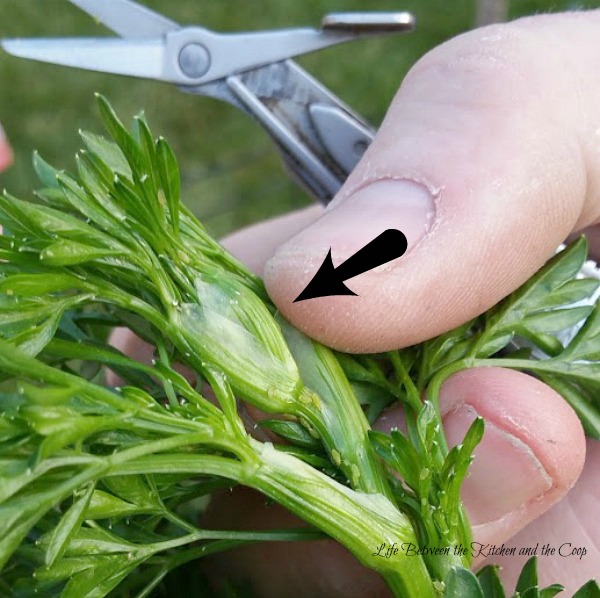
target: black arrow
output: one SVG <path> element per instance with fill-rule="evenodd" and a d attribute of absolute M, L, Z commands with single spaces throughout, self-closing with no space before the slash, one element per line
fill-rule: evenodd
<path fill-rule="evenodd" d="M 333 265 L 330 249 L 323 263 L 313 278 L 294 302 L 325 296 L 342 295 L 357 295 L 342 283 L 343 282 L 376 267 L 400 257 L 407 251 L 407 239 L 401 231 L 396 229 L 387 229 L 377 237 L 350 257 L 336 268 Z"/>

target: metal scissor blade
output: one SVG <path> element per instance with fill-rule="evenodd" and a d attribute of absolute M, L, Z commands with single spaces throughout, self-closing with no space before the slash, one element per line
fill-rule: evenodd
<path fill-rule="evenodd" d="M 159 38 L 169 32 L 179 29 L 180 27 L 177 23 L 131 0 L 68 0 L 73 4 L 89 14 L 94 18 L 125 39 Z"/>
<path fill-rule="evenodd" d="M 47 39 L 40 38 L 36 39 L 17 39 L 1 40 L 1 45 L 8 53 L 21 57 L 49 63 L 96 71 L 153 79 L 163 79 L 164 45 L 162 39 L 129 41 L 118 38 L 57 38 Z"/>

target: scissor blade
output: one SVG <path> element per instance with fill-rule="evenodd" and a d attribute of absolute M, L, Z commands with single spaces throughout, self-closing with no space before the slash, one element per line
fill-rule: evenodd
<path fill-rule="evenodd" d="M 110 29 L 122 37 L 130 39 L 159 38 L 169 32 L 179 29 L 180 27 L 177 23 L 131 0 L 68 0 L 86 12 Z"/>
<path fill-rule="evenodd" d="M 163 80 L 164 46 L 162 40 L 124 40 L 117 38 L 55 38 L 49 39 L 40 38 L 36 39 L 10 39 L 1 41 L 1 45 L 8 53 L 21 57 L 45 62 L 90 70 L 144 78 Z"/>

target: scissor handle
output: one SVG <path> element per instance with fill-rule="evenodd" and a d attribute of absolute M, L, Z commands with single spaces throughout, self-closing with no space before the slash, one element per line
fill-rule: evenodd
<path fill-rule="evenodd" d="M 227 101 L 255 118 L 274 140 L 288 168 L 295 178 L 316 200 L 326 204 L 332 199 L 362 156 L 374 137 L 376 131 L 341 100 L 293 61 L 285 60 L 198 87 L 180 87 L 185 92 L 212 96 Z"/>

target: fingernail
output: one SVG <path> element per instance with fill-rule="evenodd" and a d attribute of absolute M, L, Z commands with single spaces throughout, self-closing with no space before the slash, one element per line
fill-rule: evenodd
<path fill-rule="evenodd" d="M 530 448 L 522 441 L 486 420 L 484 437 L 475 450 L 475 458 L 462 487 L 462 496 L 472 524 L 475 525 L 492 522 L 519 509 L 540 496 L 552 487 L 552 479 Z M 454 446 L 461 442 L 468 428 L 477 416 L 476 411 L 469 405 L 464 405 L 444 416 L 444 427 L 449 445 Z"/>
<path fill-rule="evenodd" d="M 301 252 L 317 254 L 322 258 L 331 247 L 334 265 L 338 264 L 371 241 L 387 229 L 397 229 L 403 232 L 408 242 L 407 253 L 427 234 L 433 222 L 435 211 L 434 198 L 425 186 L 410 180 L 385 179 L 374 182 L 362 188 L 332 208 L 326 211 L 323 216 L 278 249 L 278 255 Z"/>

